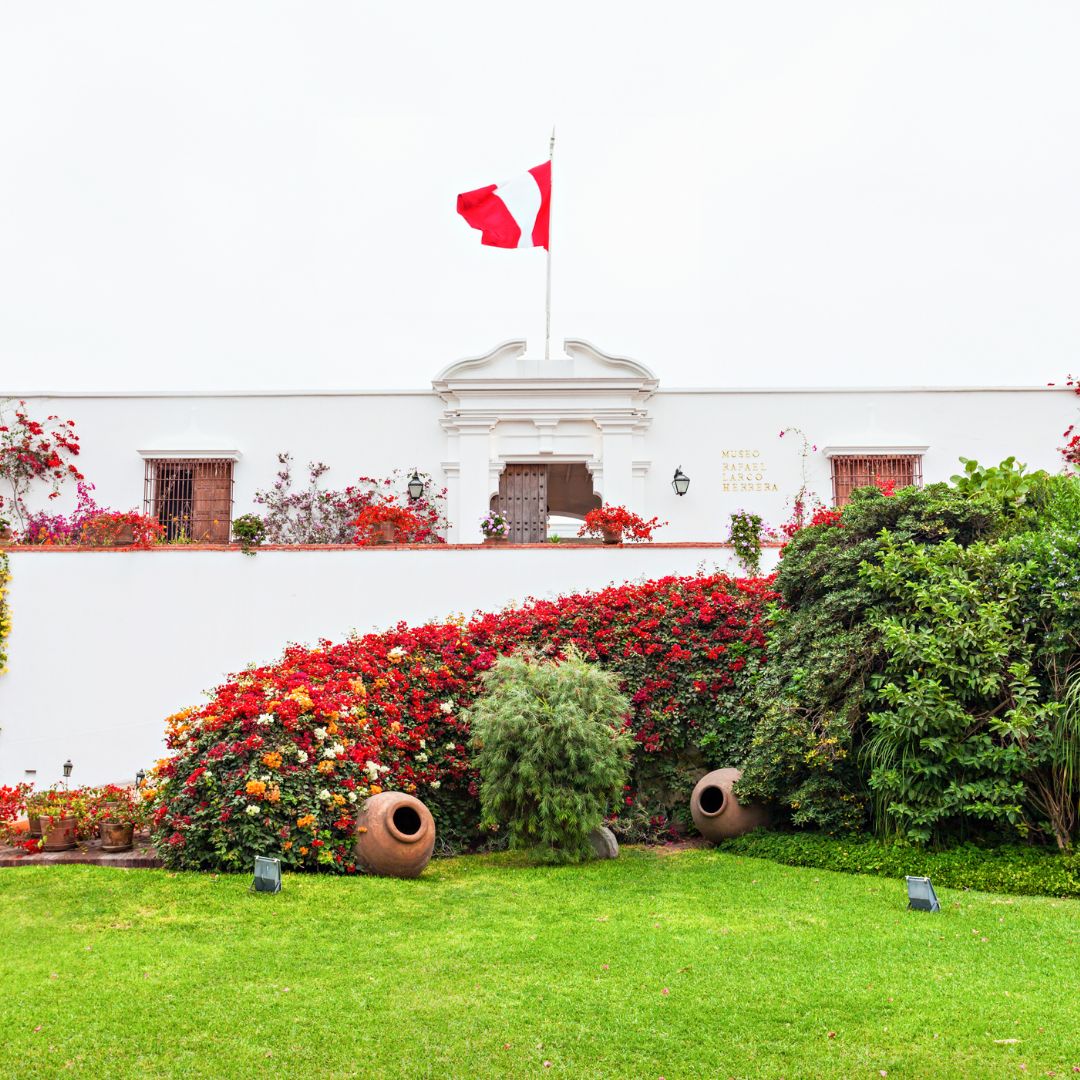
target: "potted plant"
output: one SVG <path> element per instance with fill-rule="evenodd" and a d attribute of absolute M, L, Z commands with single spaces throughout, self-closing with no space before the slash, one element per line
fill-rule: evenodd
<path fill-rule="evenodd" d="M 484 545 L 504 545 L 508 543 L 510 527 L 509 522 L 500 514 L 496 511 L 491 511 L 480 522 L 481 531 L 484 537 Z"/>
<path fill-rule="evenodd" d="M 10 542 L 13 536 L 10 519 L 0 515 L 0 544 Z"/>
<path fill-rule="evenodd" d="M 668 524 L 660 521 L 656 517 L 646 520 L 620 506 L 604 506 L 588 513 L 578 535 L 585 536 L 601 537 L 604 544 L 616 545 L 626 541 L 632 542 L 651 541 L 653 530 Z"/>
<path fill-rule="evenodd" d="M 108 853 L 130 850 L 133 846 L 135 829 L 142 821 L 142 799 L 131 789 L 122 789 L 122 798 L 114 800 L 108 804 L 111 808 L 105 819 L 100 822 L 101 850 Z"/>
<path fill-rule="evenodd" d="M 149 547 L 163 539 L 165 531 L 162 525 L 154 519 L 135 511 L 121 512 L 104 510 L 93 514 L 84 521 L 81 528 L 80 540 L 84 545 L 97 547 L 128 546 Z"/>
<path fill-rule="evenodd" d="M 354 541 L 360 545 L 393 543 L 399 540 L 407 542 L 411 533 L 423 527 L 423 522 L 408 508 L 400 506 L 388 498 L 374 503 L 362 509 L 353 523 L 356 529 Z"/>
<path fill-rule="evenodd" d="M 232 523 L 232 535 L 239 544 L 242 552 L 246 555 L 255 555 L 254 548 L 262 544 L 266 534 L 266 526 L 263 520 L 257 515 L 248 513 L 236 518 Z"/>

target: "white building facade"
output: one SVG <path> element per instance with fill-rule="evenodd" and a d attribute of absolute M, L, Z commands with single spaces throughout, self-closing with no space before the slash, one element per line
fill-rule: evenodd
<path fill-rule="evenodd" d="M 75 420 L 84 445 L 79 467 L 95 485 L 95 499 L 105 507 L 153 512 L 151 473 L 171 461 L 225 462 L 232 482 L 219 520 L 256 510 L 254 492 L 272 486 L 279 451 L 291 452 L 302 484 L 307 461 L 329 464 L 324 484 L 341 489 L 361 475 L 378 477 L 418 468 L 447 486 L 451 543 L 478 542 L 480 520 L 514 482 L 541 505 L 540 514 L 574 520 L 600 501 L 668 522 L 656 539 L 675 543 L 726 539 L 731 512 L 748 508 L 775 525 L 787 517 L 794 494 L 803 486 L 830 505 L 854 485 L 878 478 L 920 482 L 944 481 L 960 470 L 960 456 L 994 464 L 1012 453 L 1031 468 L 1058 469 L 1057 436 L 1072 419 L 1075 399 L 1066 391 L 1044 387 L 832 389 L 665 389 L 650 369 L 638 362 L 606 355 L 583 341 L 569 340 L 565 357 L 547 362 L 526 358 L 524 341 L 511 341 L 482 356 L 453 363 L 438 374 L 429 390 L 24 395 L 32 413 L 57 413 Z M 686 496 L 676 497 L 671 480 L 678 467 L 692 480 Z M 542 520 L 517 540 L 544 540 L 547 522 Z"/>

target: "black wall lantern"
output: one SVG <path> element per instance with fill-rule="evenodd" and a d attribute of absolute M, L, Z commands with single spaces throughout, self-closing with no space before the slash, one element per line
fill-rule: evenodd
<path fill-rule="evenodd" d="M 680 466 L 676 470 L 672 482 L 673 489 L 677 495 L 682 496 L 686 494 L 690 483 L 690 478 L 683 473 Z"/>
<path fill-rule="evenodd" d="M 70 778 L 73 770 L 73 764 L 69 758 L 63 765 L 63 774 L 65 779 Z"/>
<path fill-rule="evenodd" d="M 424 484 L 418 474 L 416 468 L 408 482 L 407 489 L 410 500 L 418 500 L 424 493 Z"/>

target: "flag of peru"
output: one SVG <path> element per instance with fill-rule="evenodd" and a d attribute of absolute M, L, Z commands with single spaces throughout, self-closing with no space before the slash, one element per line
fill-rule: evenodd
<path fill-rule="evenodd" d="M 481 244 L 504 248 L 548 247 L 551 192 L 551 162 L 548 161 L 511 180 L 458 195 L 457 210 L 473 228 L 482 232 Z"/>

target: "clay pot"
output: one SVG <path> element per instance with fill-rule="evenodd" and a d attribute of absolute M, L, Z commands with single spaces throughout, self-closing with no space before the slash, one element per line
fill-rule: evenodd
<path fill-rule="evenodd" d="M 51 817 L 42 815 L 40 819 L 43 835 L 43 850 L 53 852 L 69 850 L 76 847 L 76 819 L 72 817 Z"/>
<path fill-rule="evenodd" d="M 395 542 L 396 538 L 396 528 L 393 522 L 389 521 L 384 521 L 373 524 L 371 531 L 371 540 L 373 544 L 390 544 Z"/>
<path fill-rule="evenodd" d="M 692 793 L 690 803 L 691 815 L 695 825 L 706 839 L 714 843 L 724 839 L 742 835 L 767 824 L 768 816 L 766 808 L 756 803 L 740 804 L 732 792 L 732 788 L 741 775 L 741 771 L 732 767 L 711 771 L 699 780 Z"/>
<path fill-rule="evenodd" d="M 101 851 L 106 852 L 116 852 L 130 850 L 133 845 L 133 824 L 113 821 L 105 821 L 100 824 L 101 840 Z"/>
<path fill-rule="evenodd" d="M 485 546 L 505 545 L 509 543 L 509 538 L 506 536 L 486 536 L 483 541 Z"/>
<path fill-rule="evenodd" d="M 607 545 L 616 545 L 622 543 L 623 530 L 620 528 L 603 528 L 602 533 L 603 543 Z"/>
<path fill-rule="evenodd" d="M 134 528 L 130 523 L 124 523 L 117 531 L 113 539 L 113 546 L 129 546 L 133 545 L 135 541 Z"/>
<path fill-rule="evenodd" d="M 410 878 L 419 876 L 430 859 L 435 841 L 435 825 L 431 813 L 419 799 L 401 792 L 383 792 L 368 799 L 358 815 L 355 848 L 356 862 L 376 875 Z"/>
<path fill-rule="evenodd" d="M 41 815 L 34 813 L 28 813 L 27 821 L 28 827 L 28 837 L 32 839 L 42 839 L 42 826 Z"/>

